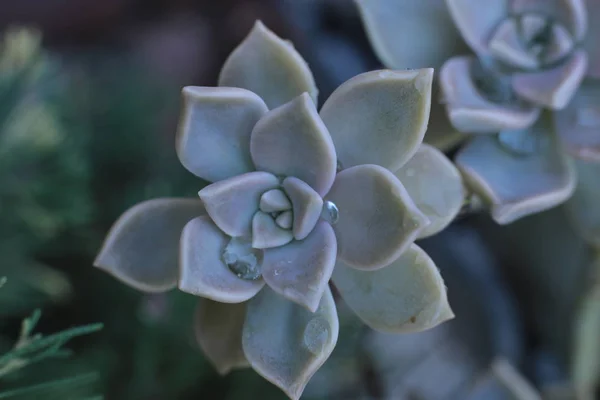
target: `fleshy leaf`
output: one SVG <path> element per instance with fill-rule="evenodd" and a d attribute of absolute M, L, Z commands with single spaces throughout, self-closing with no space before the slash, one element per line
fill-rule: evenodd
<path fill-rule="evenodd" d="M 384 65 L 391 69 L 422 68 L 439 68 L 445 60 L 456 54 L 461 54 L 466 47 L 447 10 L 444 0 L 355 0 L 360 11 L 363 23 L 373 48 Z"/>
<path fill-rule="evenodd" d="M 292 205 L 290 201 L 282 190 L 278 189 L 274 189 L 264 193 L 261 197 L 260 202 L 260 210 L 266 213 L 279 212 L 291 209 Z"/>
<path fill-rule="evenodd" d="M 306 93 L 297 97 L 292 101 L 269 112 L 258 122 L 252 133 L 250 144 L 252 159 L 258 170 L 270 172 L 279 176 L 294 176 L 304 181 L 322 195 L 328 191 L 332 184 L 335 177 L 336 167 L 336 151 L 328 131 L 318 114 L 314 104 Z"/>
<path fill-rule="evenodd" d="M 598 206 L 600 203 L 600 163 L 596 162 L 587 162 L 580 160 L 575 160 L 578 176 L 578 184 L 572 197 L 567 201 L 566 206 L 567 213 L 574 227 L 582 237 L 594 245 L 600 246 L 600 207 Z"/>
<path fill-rule="evenodd" d="M 233 369 L 247 367 L 249 366 L 242 349 L 242 332 L 246 311 L 246 303 L 232 304 L 227 304 L 204 299 L 199 299 L 194 318 L 194 329 L 197 342 L 206 356 L 221 375 L 225 375 Z"/>
<path fill-rule="evenodd" d="M 294 48 L 291 42 L 283 40 L 270 31 L 262 22 L 257 21 L 252 30 L 244 40 L 231 54 L 224 64 L 219 77 L 219 86 L 225 86 L 245 88 L 259 95 L 265 102 L 270 109 L 283 105 L 304 92 L 309 93 L 312 100 L 316 104 L 318 92 L 311 72 L 307 64 Z"/>
<path fill-rule="evenodd" d="M 326 289 L 316 312 L 312 313 L 292 302 L 286 300 L 272 290 L 266 288 L 249 302 L 243 332 L 242 340 L 244 352 L 253 369 L 269 381 L 280 388 L 293 400 L 299 399 L 308 381 L 327 359 L 333 350 L 338 339 L 339 325 L 335 304 L 329 288 Z"/>
<path fill-rule="evenodd" d="M 179 244 L 181 233 L 185 225 L 195 217 L 206 214 L 202 203 L 195 199 L 162 198 L 147 201 L 137 204 L 125 212 L 113 225 L 105 240 L 102 248 L 94 262 L 95 266 L 106 271 L 127 284 L 139 290 L 150 292 L 157 292 L 166 291 L 176 287 L 178 276 L 178 266 Z"/>
<path fill-rule="evenodd" d="M 426 253 L 413 243 L 399 258 L 389 265 L 376 271 L 360 271 L 338 262 L 333 273 L 333 282 L 348 306 L 371 328 L 385 333 L 407 333 L 421 331 L 432 328 L 454 317 L 449 305 L 443 280 L 436 266 Z"/>
<path fill-rule="evenodd" d="M 519 28 L 516 19 L 512 18 L 504 21 L 497 27 L 490 40 L 489 47 L 494 56 L 510 65 L 520 68 L 533 69 L 538 67 L 539 63 L 535 54 L 525 47 L 525 44 L 520 35 Z"/>
<path fill-rule="evenodd" d="M 223 253 L 230 239 L 214 224 L 208 216 L 204 216 L 193 219 L 185 226 L 181 238 L 179 289 L 188 293 L 224 303 L 241 303 L 251 298 L 265 285 L 262 279 L 252 280 L 242 279 L 232 272 L 225 263 Z"/>
<path fill-rule="evenodd" d="M 535 14 L 545 16 L 557 21 L 565 26 L 577 42 L 584 37 L 586 32 L 588 19 L 586 13 L 586 0 L 511 0 L 511 8 L 510 13 L 514 15 Z M 587 4 L 592 3 L 596 0 L 587 1 Z M 591 18 L 590 21 L 595 21 Z"/>
<path fill-rule="evenodd" d="M 265 281 L 272 289 L 286 298 L 303 306 L 312 312 L 316 311 L 317 307 L 330 278 L 335 264 L 337 248 L 335 234 L 328 222 L 320 221 L 304 240 L 294 241 L 282 247 L 265 250 L 262 266 L 262 274 Z"/>
<path fill-rule="evenodd" d="M 430 111 L 433 69 L 428 69 L 397 71 L 385 70 L 363 73 L 348 80 L 335 90 L 322 107 L 320 114 L 332 137 L 341 167 L 346 168 L 363 164 L 376 164 L 392 170 L 398 169 L 414 154 L 422 141 L 428 124 Z"/>
<path fill-rule="evenodd" d="M 253 216 L 258 210 L 262 194 L 279 186 L 279 180 L 273 175 L 266 172 L 251 172 L 211 184 L 199 191 L 199 196 L 212 220 L 224 232 L 231 237 L 250 236 Z"/>
<path fill-rule="evenodd" d="M 419 238 L 423 238 L 437 233 L 444 229 L 456 216 L 464 203 L 465 193 L 460 172 L 443 153 L 429 145 L 422 145 L 414 156 L 399 170 L 395 174 L 404 186 L 411 198 L 422 213 L 432 222 L 420 232 Z"/>
<path fill-rule="evenodd" d="M 573 39 L 568 31 L 563 26 L 556 24 L 552 24 L 552 31 L 550 41 L 545 51 L 544 58 L 545 63 L 550 64 L 560 61 L 572 51 L 575 46 Z"/>
<path fill-rule="evenodd" d="M 293 212 L 288 210 L 288 211 L 283 212 L 277 216 L 275 222 L 276 220 L 277 225 L 284 229 L 291 229 L 293 225 Z"/>
<path fill-rule="evenodd" d="M 283 186 L 293 205 L 293 232 L 295 239 L 300 240 L 305 239 L 313 229 L 319 218 L 323 207 L 323 200 L 311 187 L 301 180 L 294 177 L 288 177 L 283 181 Z"/>
<path fill-rule="evenodd" d="M 440 84 L 450 120 L 457 130 L 467 133 L 496 133 L 503 130 L 523 129 L 532 125 L 539 116 L 539 110 L 533 107 L 525 106 L 496 104 L 484 98 L 473 82 L 472 73 L 474 58 L 468 56 L 451 58 L 442 68 L 440 75 Z"/>
<path fill-rule="evenodd" d="M 564 110 L 554 113 L 555 128 L 563 147 L 574 157 L 592 162 L 600 162 L 600 82 L 590 79 L 586 79 L 583 83 L 571 102 Z"/>
<path fill-rule="evenodd" d="M 589 64 L 587 72 L 587 76 L 594 78 L 600 79 L 600 46 L 597 45 L 600 43 L 600 24 L 594 22 L 589 25 L 589 29 L 585 38 L 583 45 L 584 48 L 587 52 L 589 60 Z M 600 17 L 600 2 L 596 1 L 587 1 L 586 3 L 588 18 L 589 21 L 598 21 Z"/>
<path fill-rule="evenodd" d="M 244 89 L 219 87 L 215 88 L 203 87 L 185 87 L 183 90 L 184 106 L 178 130 L 176 147 L 178 156 L 183 166 L 195 175 L 211 182 L 218 181 L 255 170 L 250 155 L 250 135 L 255 124 L 268 110 L 264 102 L 255 94 Z"/>
<path fill-rule="evenodd" d="M 282 246 L 292 241 L 294 237 L 291 231 L 284 229 L 277 225 L 274 219 L 271 215 L 261 211 L 258 211 L 253 218 L 252 225 L 252 247 L 256 249 L 265 249 L 275 247 Z"/>
<path fill-rule="evenodd" d="M 456 165 L 462 173 L 467 185 L 491 206 L 491 214 L 495 221 L 501 224 L 507 224 L 527 215 L 547 210 L 562 203 L 570 197 L 575 187 L 576 175 L 573 166 L 561 153 L 556 144 L 549 136 L 546 125 L 539 122 L 532 129 L 532 134 L 540 136 L 539 148 L 531 155 L 517 154 L 502 145 L 496 137 L 479 137 L 474 139 L 459 152 L 455 160 Z"/>
<path fill-rule="evenodd" d="M 338 221 L 333 225 L 338 243 L 338 258 L 353 267 L 366 270 L 372 270 L 384 267 L 400 256 L 430 222 L 412 201 L 407 191 L 397 178 L 389 171 L 377 165 L 361 165 L 341 171 L 337 176 L 333 186 L 326 199 L 335 203 L 339 211 Z"/>
<path fill-rule="evenodd" d="M 479 56 L 489 56 L 489 49 L 488 45 L 490 37 L 498 24 L 509 15 L 509 7 L 508 0 L 489 0 L 485 1 L 475 0 L 446 0 L 449 11 L 462 35 L 465 40 Z"/>
<path fill-rule="evenodd" d="M 512 84 L 514 91 L 524 98 L 538 104 L 552 109 L 559 110 L 565 107 L 569 102 L 581 83 L 585 75 L 587 66 L 587 57 L 584 51 L 580 50 L 573 53 L 569 60 L 554 68 L 542 71 L 532 72 L 517 73 L 513 75 Z"/>

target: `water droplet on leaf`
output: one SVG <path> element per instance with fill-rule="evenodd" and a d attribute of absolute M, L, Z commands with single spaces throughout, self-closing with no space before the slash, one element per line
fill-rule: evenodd
<path fill-rule="evenodd" d="M 258 279 L 262 276 L 260 266 L 262 258 L 262 251 L 257 249 L 252 248 L 250 241 L 239 238 L 232 238 L 224 250 L 222 256 L 223 261 L 233 273 L 241 279 L 250 280 L 254 280 Z"/>
<path fill-rule="evenodd" d="M 338 222 L 339 218 L 339 210 L 335 203 L 334 203 L 330 201 L 325 201 L 323 205 L 322 213 L 321 214 L 322 218 L 329 222 L 330 224 L 334 224 Z"/>
<path fill-rule="evenodd" d="M 317 317 L 310 320 L 305 328 L 303 338 L 304 345 L 309 351 L 315 355 L 321 354 L 329 338 L 330 332 L 330 324 L 323 318 Z"/>

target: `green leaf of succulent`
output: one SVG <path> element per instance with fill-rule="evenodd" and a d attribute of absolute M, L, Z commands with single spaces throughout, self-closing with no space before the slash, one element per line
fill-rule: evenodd
<path fill-rule="evenodd" d="M 478 0 L 446 0 L 449 11 L 453 18 L 464 39 L 479 56 L 490 56 L 488 41 L 493 31 L 499 24 L 502 20 L 508 16 L 510 7 L 509 0 L 488 0 L 483 2 Z"/>
<path fill-rule="evenodd" d="M 429 223 L 428 219 L 417 207 L 400 181 L 389 171 L 377 165 L 361 165 L 341 171 L 337 176 L 333 186 L 326 198 L 336 204 L 339 211 L 339 221 L 333 225 L 338 242 L 338 259 L 356 268 L 368 270 L 377 269 L 386 266 L 401 255 Z"/>
<path fill-rule="evenodd" d="M 361 271 L 350 267 L 338 261 L 333 274 L 333 282 L 348 306 L 371 328 L 385 333 L 405 333 L 421 331 L 432 328 L 454 316 L 448 303 L 445 287 L 441 275 L 433 262 L 422 249 L 412 243 L 409 248 L 395 261 L 383 268 L 373 271 Z"/>
<path fill-rule="evenodd" d="M 499 104 L 488 100 L 480 92 L 473 80 L 473 70 L 476 58 L 468 56 L 451 58 L 442 68 L 440 75 L 440 84 L 450 120 L 453 126 L 461 132 L 470 133 L 497 133 L 503 130 L 523 129 L 532 125 L 537 119 L 540 113 L 539 109 L 528 105 L 506 104 Z"/>
<path fill-rule="evenodd" d="M 463 52 L 465 45 L 449 14 L 444 0 L 356 0 L 367 33 L 374 49 L 381 61 L 389 68 L 394 69 L 417 68 L 439 68 L 445 60 L 456 54 Z"/>
<path fill-rule="evenodd" d="M 279 181 L 277 177 L 266 172 L 257 171 L 244 174 L 208 185 L 199 191 L 199 196 L 212 220 L 223 232 L 232 237 L 250 236 L 252 227 L 252 220 L 259 207 L 262 194 L 268 191 L 279 187 Z"/>
<path fill-rule="evenodd" d="M 206 213 L 202 204 L 199 200 L 191 199 L 161 198 L 142 202 L 129 209 L 115 222 L 108 235 L 99 254 L 94 262 L 95 266 L 104 270 L 130 286 L 142 291 L 153 292 L 167 291 L 177 286 L 178 272 L 179 240 L 184 226 L 192 219 Z"/>
<path fill-rule="evenodd" d="M 246 303 L 227 304 L 206 299 L 199 299 L 194 318 L 194 330 L 197 342 L 206 356 L 222 376 L 228 373 L 233 369 L 247 367 L 249 363 L 246 359 L 242 347 L 242 331 L 246 313 Z"/>
<path fill-rule="evenodd" d="M 419 209 L 429 220 L 430 224 L 421 231 L 419 238 L 427 237 L 438 233 L 452 222 L 462 207 L 465 197 L 465 191 L 460 173 L 450 160 L 440 151 L 431 146 L 423 144 L 415 155 L 401 168 L 395 174 Z"/>
<path fill-rule="evenodd" d="M 584 77 L 587 67 L 587 56 L 584 51 L 578 50 L 572 55 L 568 61 L 554 68 L 542 71 L 515 73 L 512 78 L 512 86 L 515 92 L 523 98 L 548 108 L 559 110 L 567 106 L 572 97 L 575 93 Z"/>
<path fill-rule="evenodd" d="M 318 92 L 311 71 L 306 63 L 290 42 L 281 39 L 271 31 L 261 22 L 257 21 L 253 29 L 240 45 L 234 50 L 224 64 L 219 77 L 219 86 L 237 87 L 247 89 L 259 95 L 265 102 L 270 109 L 283 105 L 306 91 L 316 104 Z"/>
<path fill-rule="evenodd" d="M 506 224 L 527 215 L 545 210 L 561 204 L 572 195 L 576 182 L 576 175 L 572 164 L 561 152 L 554 140 L 549 134 L 547 125 L 543 118 L 527 132 L 536 140 L 536 148 L 531 155 L 518 154 L 507 148 L 495 137 L 478 137 L 462 148 L 455 158 L 455 163 L 462 173 L 467 185 L 491 207 L 491 214 L 495 221 L 501 224 Z"/>
<path fill-rule="evenodd" d="M 570 155 L 583 160 L 591 162 L 600 162 L 600 81 L 591 79 L 587 79 L 582 84 L 572 100 L 564 110 L 554 113 L 554 126 L 563 147 Z"/>
<path fill-rule="evenodd" d="M 252 132 L 250 143 L 250 149 L 253 162 L 258 170 L 269 172 L 279 176 L 293 176 L 305 182 L 321 195 L 326 194 L 334 181 L 336 170 L 336 155 L 334 145 L 328 132 L 317 112 L 314 104 L 305 92 L 291 101 L 268 112 L 257 124 Z"/>
<path fill-rule="evenodd" d="M 271 290 L 265 289 L 249 302 L 243 332 L 242 340 L 244 352 L 253 369 L 269 381 L 280 388 L 293 400 L 299 399 L 309 379 L 329 357 L 337 341 L 339 326 L 335 304 L 329 289 L 327 287 L 315 314 L 283 298 Z"/>
<path fill-rule="evenodd" d="M 346 168 L 363 164 L 376 164 L 392 170 L 398 169 L 416 152 L 423 139 L 428 123 L 430 110 L 433 70 L 429 69 L 398 71 L 385 70 L 363 73 L 347 81 L 335 90 L 322 107 L 320 114 L 332 137 L 341 167 Z"/>
<path fill-rule="evenodd" d="M 262 274 L 265 281 L 273 290 L 289 300 L 293 301 L 313 312 L 315 312 L 323 295 L 335 266 L 337 247 L 335 234 L 332 228 L 327 222 L 320 221 L 304 240 L 296 240 L 284 246 L 265 250 L 262 265 Z"/>
<path fill-rule="evenodd" d="M 576 231 L 589 242 L 600 247 L 600 163 L 596 162 L 588 162 L 576 159 L 575 164 L 578 176 L 578 184 L 572 196 L 566 203 L 566 207 L 567 213 Z"/>
<path fill-rule="evenodd" d="M 183 90 L 184 106 L 178 129 L 176 151 L 183 166 L 195 175 L 211 182 L 218 181 L 255 170 L 250 155 L 250 135 L 255 124 L 268 110 L 264 102 L 255 94 L 244 89 L 219 87 L 215 88 L 203 87 L 185 87 Z"/>
<path fill-rule="evenodd" d="M 293 208 L 293 232 L 295 240 L 301 240 L 306 238 L 313 229 L 321 214 L 323 206 L 323 200 L 310 186 L 301 180 L 291 176 L 283 180 L 283 187 L 292 202 Z"/>
<path fill-rule="evenodd" d="M 275 219 L 269 214 L 262 211 L 257 211 L 253 218 L 252 225 L 252 247 L 256 249 L 265 249 L 275 247 L 282 246 L 290 242 L 295 238 L 292 232 L 277 225 Z"/>
<path fill-rule="evenodd" d="M 192 220 L 184 227 L 181 237 L 179 289 L 188 293 L 224 303 L 241 303 L 251 298 L 259 292 L 264 285 L 264 281 L 260 278 L 255 280 L 241 279 L 225 264 L 228 260 L 225 254 L 226 247 L 231 239 L 215 225 L 207 215 Z M 257 264 L 261 260 L 253 260 Z"/>

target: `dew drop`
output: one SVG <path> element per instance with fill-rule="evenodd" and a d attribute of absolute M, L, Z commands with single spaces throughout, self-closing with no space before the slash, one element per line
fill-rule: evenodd
<path fill-rule="evenodd" d="M 343 170 L 343 167 L 339 159 L 338 158 L 336 165 L 336 172 L 338 173 Z"/>
<path fill-rule="evenodd" d="M 324 220 L 328 221 L 330 224 L 334 224 L 338 222 L 339 218 L 339 210 L 335 203 L 331 201 L 325 201 L 323 205 L 321 216 Z"/>
<path fill-rule="evenodd" d="M 257 249 L 252 248 L 250 241 L 239 238 L 232 238 L 225 248 L 222 254 L 222 258 L 224 262 L 233 273 L 238 277 L 245 280 L 254 280 L 258 279 L 262 276 L 260 266 L 262 258 L 262 251 Z"/>
<path fill-rule="evenodd" d="M 330 325 L 324 318 L 318 317 L 310 320 L 304 330 L 303 341 L 304 345 L 309 351 L 315 355 L 320 355 L 329 339 L 330 333 Z"/>

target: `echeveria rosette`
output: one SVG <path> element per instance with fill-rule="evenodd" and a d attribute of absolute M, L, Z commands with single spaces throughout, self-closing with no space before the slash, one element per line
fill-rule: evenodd
<path fill-rule="evenodd" d="M 357 0 L 373 45 L 382 60 L 387 66 L 422 67 L 441 64 L 440 54 L 447 58 L 441 69 L 439 78 L 441 98 L 452 126 L 464 134 L 483 134 L 467 143 L 457 154 L 455 161 L 470 188 L 486 203 L 496 221 L 504 224 L 562 203 L 571 197 L 576 185 L 576 172 L 568 156 L 597 154 L 600 141 L 600 133 L 580 127 L 574 129 L 573 108 L 569 105 L 589 91 L 600 71 L 600 61 L 596 44 L 600 38 L 598 28 L 587 22 L 596 20 L 600 10 L 596 2 L 580 0 L 444 0 L 428 0 L 429 7 L 415 5 L 413 1 L 403 2 L 392 0 Z M 447 40 L 438 41 L 438 36 L 419 34 L 432 26 L 446 38 L 456 38 L 458 33 L 475 54 L 458 56 L 457 45 L 448 45 Z M 407 41 L 395 39 L 404 36 L 435 39 L 414 41 L 418 46 L 406 45 Z M 412 31 L 404 31 L 403 19 L 418 18 L 420 24 L 410 24 Z M 446 128 L 448 141 L 457 136 Z"/>
<path fill-rule="evenodd" d="M 452 317 L 441 275 L 430 258 L 413 241 L 437 233 L 450 223 L 460 209 L 465 196 L 460 173 L 438 149 L 421 144 L 429 116 L 432 70 L 376 71 L 359 75 L 342 84 L 317 113 L 316 104 L 317 90 L 309 68 L 293 47 L 258 22 L 245 40 L 231 53 L 220 74 L 219 87 L 188 87 L 183 90 L 184 105 L 177 138 L 177 153 L 185 169 L 211 183 L 198 192 L 200 199 L 160 199 L 144 202 L 127 211 L 114 225 L 95 264 L 125 282 L 143 291 L 165 291 L 175 287 L 200 297 L 195 325 L 198 343 L 220 373 L 249 365 L 293 399 L 299 398 L 307 382 L 333 351 L 338 335 L 337 311 L 328 284 L 331 278 L 344 299 L 370 327 L 388 332 L 410 332 L 428 329 Z"/>

